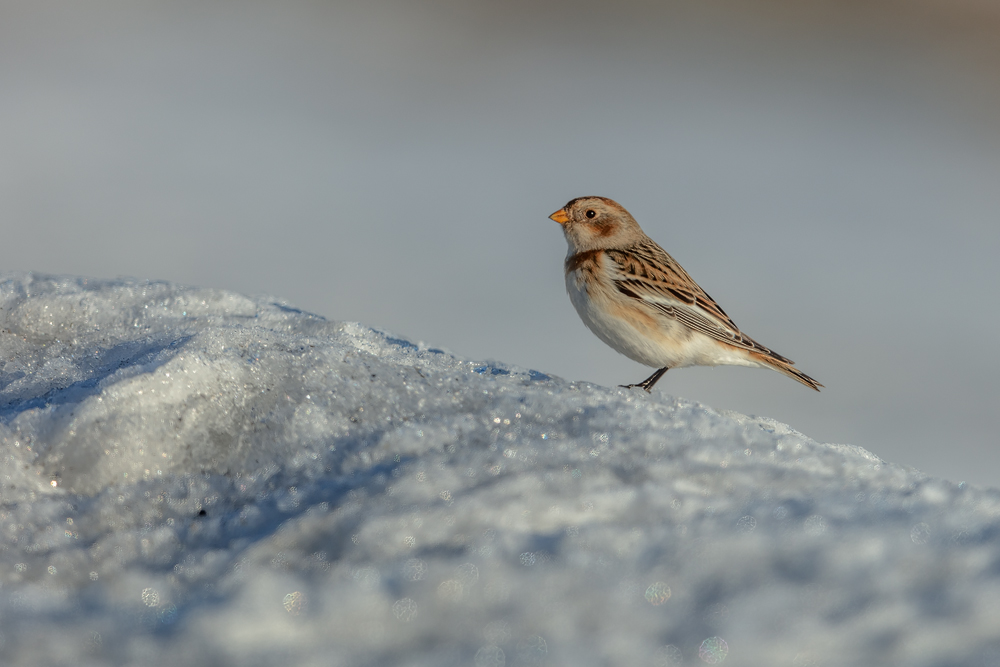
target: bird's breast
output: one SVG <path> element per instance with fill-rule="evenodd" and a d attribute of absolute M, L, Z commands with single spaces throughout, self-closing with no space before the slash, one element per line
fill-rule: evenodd
<path fill-rule="evenodd" d="M 584 324 L 603 341 L 617 351 L 641 363 L 653 366 L 662 365 L 663 356 L 660 340 L 664 331 L 664 324 L 652 313 L 631 303 L 614 289 L 611 278 L 603 273 L 600 254 L 585 258 L 574 256 L 567 259 L 566 286 L 570 299 Z M 666 328 L 672 328 L 673 323 L 668 323 Z"/>
<path fill-rule="evenodd" d="M 601 263 L 603 254 L 603 250 L 589 250 L 567 256 L 565 263 L 565 271 L 568 278 L 571 273 L 580 272 L 595 274 L 601 267 Z"/>

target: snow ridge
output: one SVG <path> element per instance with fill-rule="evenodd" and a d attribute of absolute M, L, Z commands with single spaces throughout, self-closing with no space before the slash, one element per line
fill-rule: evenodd
<path fill-rule="evenodd" d="M 720 412 L 679 398 L 571 382 L 493 361 L 471 361 L 358 324 L 329 321 L 277 300 L 155 282 L 0 273 L 0 663 L 51 665 L 491 665 L 873 665 L 985 665 L 1000 658 L 1000 493 L 952 484 L 883 461 L 857 446 L 821 444 L 773 420 Z"/>

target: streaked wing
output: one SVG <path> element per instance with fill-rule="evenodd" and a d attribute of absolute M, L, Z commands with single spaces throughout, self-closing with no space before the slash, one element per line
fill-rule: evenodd
<path fill-rule="evenodd" d="M 692 329 L 730 345 L 762 353 L 789 364 L 793 362 L 757 343 L 742 332 L 722 309 L 703 289 L 699 287 L 676 261 L 651 240 L 634 245 L 626 250 L 605 250 L 606 254 L 615 263 L 607 267 L 612 271 L 614 284 L 620 293 L 640 301 Z"/>

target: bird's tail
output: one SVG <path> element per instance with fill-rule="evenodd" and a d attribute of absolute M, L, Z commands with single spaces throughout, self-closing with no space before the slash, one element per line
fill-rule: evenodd
<path fill-rule="evenodd" d="M 791 361 L 783 357 L 778 357 L 760 353 L 752 353 L 753 357 L 768 367 L 793 379 L 817 391 L 824 386 L 814 379 L 794 367 Z"/>

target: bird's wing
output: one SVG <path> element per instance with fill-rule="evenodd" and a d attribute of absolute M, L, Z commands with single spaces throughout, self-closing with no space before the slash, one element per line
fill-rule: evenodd
<path fill-rule="evenodd" d="M 615 288 L 624 295 L 636 299 L 692 329 L 729 345 L 757 352 L 789 364 L 793 362 L 758 343 L 742 333 L 720 306 L 701 288 L 673 258 L 651 240 L 622 250 L 606 250 L 606 254 L 613 262 L 605 264 L 611 272 Z"/>

